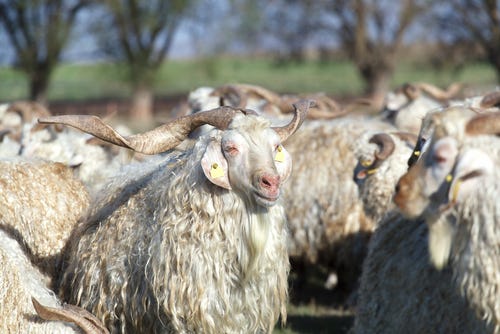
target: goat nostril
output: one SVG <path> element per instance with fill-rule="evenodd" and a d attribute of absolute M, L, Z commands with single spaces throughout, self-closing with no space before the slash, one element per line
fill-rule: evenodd
<path fill-rule="evenodd" d="M 277 176 L 276 176 L 265 175 L 261 177 L 260 182 L 263 187 L 268 189 L 276 187 L 279 185 L 280 178 Z"/>
<path fill-rule="evenodd" d="M 399 182 L 395 187 L 395 192 L 398 193 L 399 193 L 400 189 L 400 187 Z"/>

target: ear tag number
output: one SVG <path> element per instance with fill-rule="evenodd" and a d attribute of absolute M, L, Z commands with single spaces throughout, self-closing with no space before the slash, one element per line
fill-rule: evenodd
<path fill-rule="evenodd" d="M 275 161 L 280 162 L 284 162 L 285 158 L 285 155 L 284 155 L 282 146 L 281 145 L 277 147 L 277 152 L 275 156 Z"/>
<path fill-rule="evenodd" d="M 224 172 L 222 168 L 216 163 L 211 164 L 210 175 L 213 178 L 218 178 L 224 176 Z"/>

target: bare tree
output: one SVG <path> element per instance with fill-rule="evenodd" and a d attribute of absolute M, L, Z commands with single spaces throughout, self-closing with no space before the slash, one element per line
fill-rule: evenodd
<path fill-rule="evenodd" d="M 436 3 L 435 15 L 432 21 L 437 23 L 440 30 L 440 38 L 453 42 L 459 41 L 468 43 L 473 42 L 480 46 L 483 50 L 489 63 L 493 66 L 496 72 L 497 82 L 500 83 L 500 0 L 441 0 Z"/>
<path fill-rule="evenodd" d="M 253 3 L 259 3 L 259 8 L 266 19 L 256 23 L 263 27 L 260 33 L 264 32 L 265 37 L 271 35 L 278 40 L 281 50 L 287 52 L 290 58 L 300 57 L 308 43 L 322 48 L 335 46 L 343 51 L 355 65 L 366 86 L 366 92 L 380 102 L 388 88 L 397 62 L 398 53 L 409 30 L 415 22 L 425 11 L 430 5 L 431 1 L 423 0 L 334 0 L 277 0 L 267 1 L 247 0 Z"/>
<path fill-rule="evenodd" d="M 62 51 L 68 39 L 77 14 L 88 2 L 84 0 L 0 0 L 0 23 L 6 32 L 15 54 L 17 68 L 25 73 L 29 82 L 29 98 L 44 104 L 47 102 L 47 92 L 51 75 L 58 62 Z"/>
<path fill-rule="evenodd" d="M 133 90 L 131 116 L 135 119 L 146 121 L 151 120 L 152 116 L 153 95 L 153 89 L 156 73 L 163 62 L 171 46 L 174 36 L 185 13 L 193 1 L 175 0 L 152 0 L 148 1 L 132 0 L 105 0 L 101 3 L 105 6 L 106 15 L 100 23 L 97 29 L 97 33 L 100 44 L 107 55 L 126 64 L 128 72 L 128 79 Z"/>
<path fill-rule="evenodd" d="M 380 0 L 338 0 L 331 2 L 330 9 L 335 18 L 332 22 L 333 32 L 339 37 L 341 46 L 347 53 L 353 61 L 366 85 L 366 92 L 372 96 L 377 102 L 382 102 L 383 96 L 387 91 L 397 63 L 398 52 L 402 45 L 405 34 L 420 15 L 424 12 L 428 5 L 427 1 L 411 0 L 392 1 Z"/>

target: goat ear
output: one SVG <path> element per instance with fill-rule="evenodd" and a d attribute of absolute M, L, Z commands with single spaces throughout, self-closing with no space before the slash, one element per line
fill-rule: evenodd
<path fill-rule="evenodd" d="M 452 202 L 456 201 L 460 202 L 467 198 L 479 185 L 481 179 L 485 176 L 492 174 L 495 168 L 495 165 L 491 158 L 484 152 L 478 149 L 473 148 L 466 151 L 460 156 L 455 169 L 449 195 Z"/>
<path fill-rule="evenodd" d="M 205 175 L 209 181 L 216 185 L 226 189 L 231 189 L 231 186 L 229 182 L 227 161 L 222 153 L 220 140 L 218 141 L 213 141 L 208 145 L 206 150 L 201 160 L 202 169 Z"/>
<path fill-rule="evenodd" d="M 289 177 L 291 173 L 292 167 L 292 159 L 290 155 L 285 149 L 282 145 L 279 145 L 276 151 L 275 158 L 275 163 L 278 173 L 280 176 L 281 182 L 285 182 Z"/>

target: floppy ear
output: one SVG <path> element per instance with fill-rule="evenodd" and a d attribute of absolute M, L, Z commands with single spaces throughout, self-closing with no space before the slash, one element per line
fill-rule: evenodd
<path fill-rule="evenodd" d="M 452 183 L 451 183 L 449 196 L 450 202 L 462 201 L 468 197 L 472 191 L 477 188 L 482 177 L 492 174 L 495 168 L 495 165 L 489 155 L 478 149 L 473 148 L 466 151 L 460 156 L 455 169 Z"/>
<path fill-rule="evenodd" d="M 285 149 L 282 145 L 279 145 L 274 158 L 275 162 L 275 165 L 280 176 L 281 182 L 285 182 L 289 177 L 291 173 L 292 167 L 292 160 L 291 156 Z"/>
<path fill-rule="evenodd" d="M 201 160 L 202 169 L 205 175 L 209 181 L 216 185 L 226 189 L 231 189 L 228 176 L 228 167 L 227 162 L 221 150 L 221 145 L 220 140 L 216 141 L 212 141 L 208 146 Z"/>

